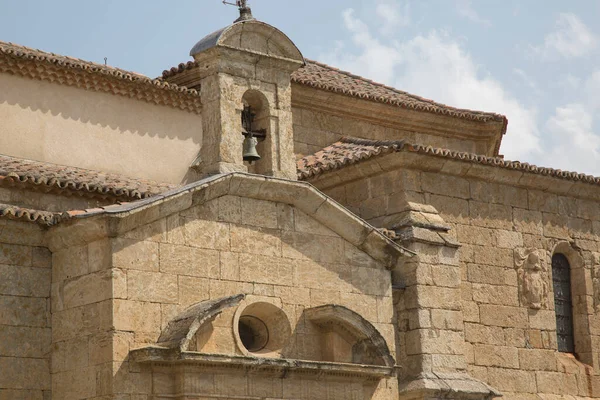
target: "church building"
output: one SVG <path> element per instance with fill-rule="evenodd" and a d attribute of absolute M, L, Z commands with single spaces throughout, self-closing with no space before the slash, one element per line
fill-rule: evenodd
<path fill-rule="evenodd" d="M 255 18 L 243 0 L 238 21 L 190 45 L 190 58 L 156 78 L 0 41 L 0 400 L 491 400 L 568 400 L 600 398 L 600 178 L 505 160 L 498 152 L 509 120 L 495 113 L 453 108 L 308 59 L 282 31 Z"/>

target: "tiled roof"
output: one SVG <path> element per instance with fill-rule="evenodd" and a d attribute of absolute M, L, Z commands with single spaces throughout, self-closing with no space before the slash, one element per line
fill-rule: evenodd
<path fill-rule="evenodd" d="M 0 218 L 30 222 L 34 222 L 43 226 L 51 226 L 56 224 L 63 220 L 63 217 L 61 213 L 50 212 L 30 209 L 20 207 L 6 204 L 0 204 Z M 66 215 L 64 219 L 69 218 Z"/>
<path fill-rule="evenodd" d="M 161 193 L 174 187 L 174 185 L 127 177 L 121 175 L 106 173 L 90 170 L 47 163 L 0 155 L 0 185 L 19 185 L 36 189 L 41 187 L 48 191 L 77 193 L 93 197 L 114 198 L 127 201 L 145 198 Z"/>
<path fill-rule="evenodd" d="M 571 172 L 537 166 L 517 161 L 510 161 L 495 157 L 490 157 L 469 153 L 460 152 L 408 143 L 404 141 L 380 141 L 345 137 L 312 155 L 304 157 L 297 161 L 298 177 L 302 180 L 306 180 L 327 172 L 337 170 L 363 161 L 395 152 L 408 152 L 424 154 L 433 156 L 508 169 L 537 174 L 568 180 L 600 185 L 600 178 L 575 172 Z"/>
<path fill-rule="evenodd" d="M 34 49 L 6 42 L 0 41 L 0 72 L 6 72 L 14 74 L 102 92 L 108 92 L 157 104 L 163 104 L 194 112 L 201 112 L 200 94 L 195 90 L 168 83 L 160 79 L 152 79 L 140 74 L 104 65 Z"/>
<path fill-rule="evenodd" d="M 498 121 L 507 124 L 507 117 L 497 114 L 456 108 L 442 104 L 378 83 L 348 72 L 340 70 L 322 63 L 306 59 L 306 64 L 292 74 L 292 82 L 299 84 L 354 97 L 410 109 L 460 118 L 485 122 L 490 121 Z M 190 61 L 164 71 L 161 78 L 166 79 L 187 70 L 195 68 L 199 65 L 194 61 Z"/>

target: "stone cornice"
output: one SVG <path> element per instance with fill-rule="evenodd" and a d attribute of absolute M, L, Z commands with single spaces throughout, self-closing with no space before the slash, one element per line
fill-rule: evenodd
<path fill-rule="evenodd" d="M 191 367 L 197 367 L 204 371 L 208 369 L 223 369 L 230 370 L 234 369 L 255 374 L 267 374 L 274 377 L 282 377 L 287 376 L 291 373 L 309 377 L 310 376 L 323 379 L 329 377 L 337 379 L 344 378 L 355 380 L 374 381 L 396 375 L 397 367 L 380 366 L 300 360 L 265 358 L 249 357 L 232 355 L 210 354 L 191 352 L 184 352 L 174 349 L 168 349 L 157 347 L 148 347 L 131 351 L 130 356 L 133 362 L 158 366 L 170 367 L 180 365 Z"/>
<path fill-rule="evenodd" d="M 141 100 L 153 104 L 164 105 L 199 114 L 202 108 L 200 96 L 196 90 L 177 86 L 158 79 L 151 79 L 142 75 L 98 64 L 48 53 L 38 50 L 3 42 L 0 42 L 0 73 L 7 73 L 27 78 L 41 80 L 54 83 Z"/>
<path fill-rule="evenodd" d="M 119 236 L 141 225 L 151 223 L 165 217 L 226 195 L 238 196 L 282 203 L 294 206 L 324 225 L 389 269 L 393 269 L 402 258 L 415 255 L 387 238 L 384 234 L 325 195 L 308 183 L 243 173 L 230 173 L 210 177 L 166 192 L 147 199 L 121 205 L 114 205 L 94 209 L 70 211 L 62 214 L 63 223 L 49 231 L 48 243 L 51 250 L 77 245 L 82 245 L 101 238 Z"/>
<path fill-rule="evenodd" d="M 351 138 L 345 138 L 312 156 L 299 160 L 300 164 L 307 162 L 311 164 L 316 162 L 315 168 L 307 165 L 299 168 L 299 178 L 315 184 L 321 191 L 344 183 L 361 179 L 387 171 L 405 168 L 479 179 L 492 182 L 539 190 L 544 190 L 559 194 L 600 200 L 600 178 L 588 175 L 537 166 L 516 161 L 508 161 L 503 159 L 412 144 L 401 141 L 379 141 Z M 328 150 L 345 143 L 361 147 L 343 155 L 348 149 L 336 150 L 336 156 Z M 308 160 L 310 157 L 327 161 Z"/>

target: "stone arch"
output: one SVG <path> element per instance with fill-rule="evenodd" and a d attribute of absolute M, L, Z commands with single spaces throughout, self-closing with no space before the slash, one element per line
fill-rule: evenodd
<path fill-rule="evenodd" d="M 368 321 L 357 313 L 343 306 L 331 304 L 308 309 L 304 312 L 306 319 L 320 327 L 325 331 L 333 331 L 337 332 L 343 336 L 353 338 L 352 349 L 352 363 L 384 365 L 390 367 L 394 366 L 395 362 L 385 340 L 376 328 Z M 334 359 L 328 361 L 338 361 Z"/>
<path fill-rule="evenodd" d="M 588 310 L 593 308 L 593 300 L 592 293 L 589 293 L 587 289 L 592 287 L 592 275 L 591 270 L 585 267 L 585 262 L 581 252 L 570 243 L 566 241 L 560 241 L 555 245 L 550 254 L 550 258 L 556 254 L 562 254 L 568 261 L 570 270 L 571 297 L 573 313 L 573 328 L 575 351 L 577 358 L 584 363 L 592 364 L 593 362 L 591 337 L 589 333 L 589 325 Z M 552 280 L 552 268 L 549 269 Z"/>
<path fill-rule="evenodd" d="M 226 309 L 237 306 L 245 297 L 244 293 L 238 295 L 201 302 L 194 305 L 188 308 L 169 322 L 157 341 L 157 345 L 168 348 L 176 348 L 182 351 L 188 351 L 190 343 L 200 328 L 211 322 Z"/>
<path fill-rule="evenodd" d="M 264 55 L 275 58 L 290 60 L 304 64 L 304 59 L 300 51 L 287 35 L 271 25 L 255 20 L 248 20 L 235 23 L 225 28 L 215 32 L 200 40 L 191 50 L 189 55 L 193 57 L 200 53 L 216 47 L 236 49 L 255 54 Z"/>
<path fill-rule="evenodd" d="M 240 113 L 243 113 L 244 107 L 249 106 L 252 111 L 255 115 L 253 125 L 254 131 L 264 131 L 266 136 L 259 138 L 256 150 L 262 158 L 258 161 L 251 164 L 245 163 L 249 173 L 264 175 L 272 175 L 273 157 L 277 155 L 275 150 L 276 144 L 280 141 L 274 136 L 278 135 L 277 128 L 277 116 L 273 114 L 272 106 L 267 96 L 259 90 L 255 89 L 249 89 L 243 95 L 241 100 Z"/>

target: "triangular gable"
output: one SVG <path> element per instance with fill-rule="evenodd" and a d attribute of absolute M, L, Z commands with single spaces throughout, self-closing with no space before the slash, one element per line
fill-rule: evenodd
<path fill-rule="evenodd" d="M 269 177 L 240 173 L 216 175 L 180 188 L 172 190 L 151 198 L 135 202 L 96 209 L 70 212 L 68 220 L 50 230 L 49 245 L 52 249 L 81 245 L 100 238 L 120 236 L 140 226 L 148 224 L 173 214 L 227 195 L 277 202 L 293 206 L 306 214 L 390 269 L 394 267 L 401 257 L 414 254 L 396 244 L 375 228 L 355 215 L 308 183 L 292 181 Z"/>

